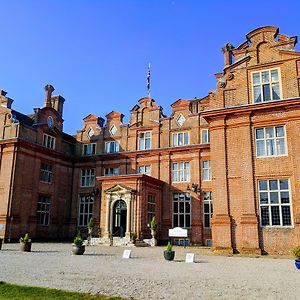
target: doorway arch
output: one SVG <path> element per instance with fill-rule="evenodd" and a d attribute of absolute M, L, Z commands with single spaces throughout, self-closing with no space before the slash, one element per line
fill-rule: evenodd
<path fill-rule="evenodd" d="M 112 235 L 115 237 L 124 237 L 127 229 L 127 206 L 124 200 L 120 199 L 116 201 L 113 206 L 113 226 Z"/>

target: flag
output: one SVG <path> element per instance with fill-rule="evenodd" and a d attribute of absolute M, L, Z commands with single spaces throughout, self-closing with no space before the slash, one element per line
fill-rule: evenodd
<path fill-rule="evenodd" d="M 147 79 L 147 83 L 148 97 L 150 97 L 150 62 L 148 66 Z"/>

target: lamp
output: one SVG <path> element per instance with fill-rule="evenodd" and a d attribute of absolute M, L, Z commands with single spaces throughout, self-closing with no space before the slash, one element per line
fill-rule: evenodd
<path fill-rule="evenodd" d="M 200 194 L 201 192 L 200 186 L 198 184 L 194 183 L 192 183 L 191 188 L 188 184 L 187 189 L 188 193 L 189 192 L 191 191 L 195 193 Z"/>

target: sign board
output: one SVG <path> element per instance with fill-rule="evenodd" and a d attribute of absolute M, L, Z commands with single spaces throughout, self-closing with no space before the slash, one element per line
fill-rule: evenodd
<path fill-rule="evenodd" d="M 185 237 L 189 236 L 187 234 L 187 229 L 184 229 L 180 227 L 176 227 L 172 229 L 169 229 L 169 237 Z"/>
<path fill-rule="evenodd" d="M 195 261 L 195 254 L 193 253 L 187 253 L 186 256 L 185 262 L 188 263 L 194 263 Z"/>
<path fill-rule="evenodd" d="M 131 258 L 131 250 L 125 249 L 127 250 L 124 250 L 122 258 L 128 259 Z"/>

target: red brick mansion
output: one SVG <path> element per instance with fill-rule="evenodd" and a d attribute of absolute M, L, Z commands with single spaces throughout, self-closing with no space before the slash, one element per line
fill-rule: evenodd
<path fill-rule="evenodd" d="M 160 242 L 168 240 L 168 229 L 176 227 L 188 228 L 188 238 L 191 244 L 206 245 L 211 243 L 214 250 L 262 253 L 287 252 L 294 246 L 300 243 L 300 53 L 294 49 L 297 39 L 280 33 L 277 27 L 268 26 L 256 29 L 247 34 L 245 42 L 237 47 L 227 44 L 223 47 L 225 65 L 223 70 L 216 75 L 217 88 L 201 99 L 184 100 L 180 99 L 171 104 L 172 112 L 168 117 L 164 115 L 160 106 L 151 98 L 142 98 L 130 111 L 130 120 L 128 124 L 123 124 L 123 114 L 112 110 L 105 119 L 91 114 L 84 118 L 84 127 L 72 136 L 63 132 L 63 113 L 64 97 L 52 95 L 54 88 L 47 84 L 44 107 L 34 109 L 33 115 L 25 115 L 13 109 L 12 100 L 6 96 L 6 92 L 0 89 L 0 148 L 0 235 L 8 239 L 17 239 L 27 231 L 33 239 L 71 239 L 78 229 L 85 229 L 91 216 L 95 221 L 94 235 L 100 237 L 100 242 L 107 243 L 112 236 L 128 240 L 134 232 L 140 240 L 150 238 L 149 222 L 155 215 L 158 223 L 157 237 Z"/>

